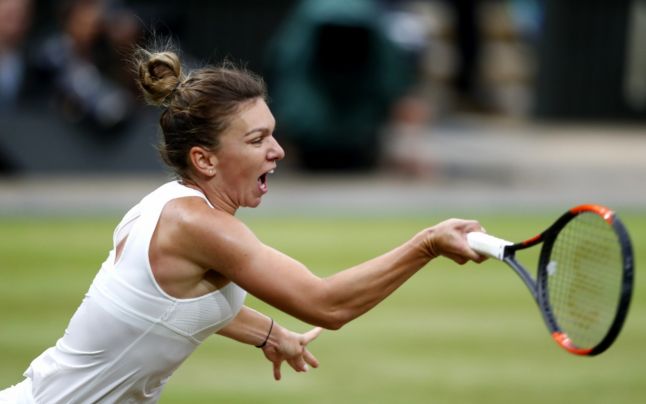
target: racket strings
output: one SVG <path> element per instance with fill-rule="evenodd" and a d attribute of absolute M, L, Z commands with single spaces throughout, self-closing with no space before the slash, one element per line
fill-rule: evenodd
<path fill-rule="evenodd" d="M 566 333 L 573 344 L 581 348 L 590 348 L 596 346 L 606 335 L 614 319 L 620 296 L 622 280 L 622 260 L 620 244 L 612 227 L 598 215 L 593 213 L 582 213 L 568 223 L 559 233 L 554 243 L 546 270 L 548 298 L 555 319 L 561 330 Z"/>

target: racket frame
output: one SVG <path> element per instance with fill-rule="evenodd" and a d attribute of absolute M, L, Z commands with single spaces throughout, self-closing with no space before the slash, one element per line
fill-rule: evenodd
<path fill-rule="evenodd" d="M 524 241 L 504 246 L 500 259 L 512 268 L 525 284 L 539 307 L 545 323 L 554 341 L 569 352 L 576 355 L 589 356 L 597 355 L 605 351 L 615 340 L 622 328 L 629 309 L 634 278 L 634 261 L 631 243 L 626 228 L 614 212 L 605 206 L 587 204 L 577 206 L 567 211 L 542 233 Z M 581 348 L 574 345 L 565 333 L 561 331 L 553 314 L 549 301 L 547 282 L 547 265 L 549 264 L 551 251 L 558 234 L 570 221 L 579 215 L 586 212 L 595 213 L 604 219 L 613 229 L 618 238 L 621 247 L 622 263 L 622 283 L 619 300 L 613 322 L 605 336 L 594 348 Z M 516 260 L 515 252 L 532 247 L 542 243 L 536 279 L 532 278 L 528 271 Z"/>

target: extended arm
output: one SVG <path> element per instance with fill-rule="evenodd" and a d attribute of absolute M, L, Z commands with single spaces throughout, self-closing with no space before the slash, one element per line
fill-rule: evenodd
<path fill-rule="evenodd" d="M 211 209 L 199 201 L 185 201 L 193 205 L 182 211 L 191 213 L 182 217 L 182 237 L 177 237 L 178 242 L 186 243 L 185 251 L 191 261 L 198 262 L 203 268 L 212 268 L 250 293 L 289 314 L 309 323 L 327 328 L 336 329 L 369 310 L 389 295 L 432 259 L 443 254 L 461 264 L 469 260 L 482 261 L 482 257 L 469 248 L 466 238 L 468 232 L 482 230 L 478 222 L 453 219 L 441 223 L 420 232 L 403 244 L 380 256 L 326 278 L 316 277 L 303 264 L 260 242 L 250 230 L 234 217 Z"/>
<path fill-rule="evenodd" d="M 392 293 L 432 259 L 440 255 L 444 255 L 462 264 L 470 259 L 479 262 L 484 258 L 470 249 L 466 242 L 466 233 L 476 228 L 482 229 L 477 222 L 452 219 L 420 232 L 403 244 L 380 256 L 322 279 L 313 275 L 301 264 L 275 250 L 265 246 L 259 248 L 264 253 L 257 253 L 255 262 L 248 264 L 248 271 L 259 270 L 252 278 L 243 280 L 254 290 L 248 289 L 251 293 L 273 305 L 307 322 L 327 328 L 336 329 L 371 309 Z M 272 279 L 283 279 L 273 288 L 263 287 L 263 282 L 272 284 Z M 272 263 L 270 269 L 265 263 Z"/>

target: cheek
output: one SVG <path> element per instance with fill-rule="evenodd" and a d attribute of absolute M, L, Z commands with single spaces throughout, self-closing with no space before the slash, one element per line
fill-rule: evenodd
<path fill-rule="evenodd" d="M 222 179 L 227 182 L 234 183 L 245 181 L 256 172 L 250 163 L 249 156 L 239 155 L 231 155 L 220 161 L 219 167 L 219 171 L 224 178 Z"/>
<path fill-rule="evenodd" d="M 241 185 L 256 180 L 259 175 L 265 160 L 265 153 L 262 149 L 245 144 L 241 145 L 237 144 L 227 144 L 223 143 L 220 152 L 217 156 L 218 161 L 216 170 L 221 174 L 221 181 L 232 185 L 234 184 Z"/>

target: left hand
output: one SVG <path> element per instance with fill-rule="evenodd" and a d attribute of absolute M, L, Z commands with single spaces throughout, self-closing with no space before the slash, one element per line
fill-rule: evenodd
<path fill-rule="evenodd" d="M 284 360 L 297 372 L 306 372 L 308 369 L 308 365 L 317 368 L 319 364 L 318 360 L 307 350 L 307 345 L 312 341 L 318 337 L 322 330 L 319 326 L 305 333 L 301 334 L 293 332 L 278 325 L 272 333 L 276 333 L 277 338 L 266 345 L 262 349 L 265 356 L 269 361 L 273 363 L 273 373 L 275 380 L 281 380 L 281 365 Z"/>

